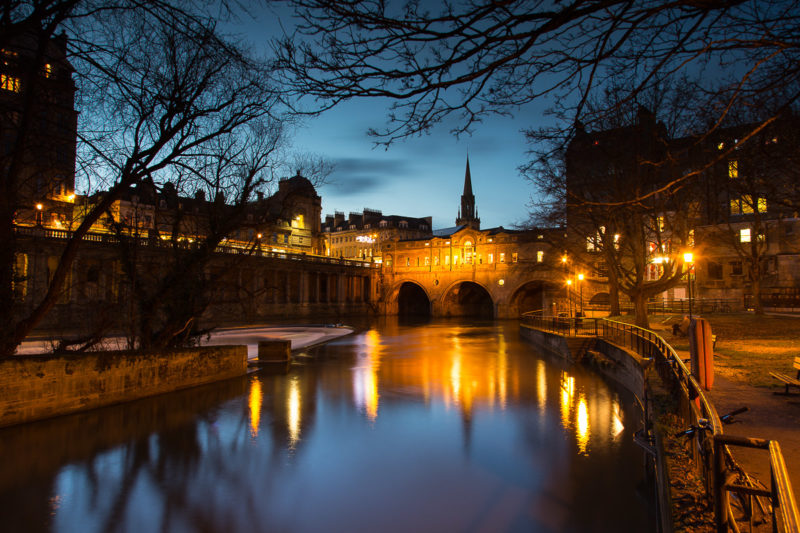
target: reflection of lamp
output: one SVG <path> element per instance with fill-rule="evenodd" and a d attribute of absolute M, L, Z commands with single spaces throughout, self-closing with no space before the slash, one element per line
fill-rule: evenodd
<path fill-rule="evenodd" d="M 689 299 L 689 318 L 692 319 L 692 280 L 693 258 L 693 254 L 690 252 L 686 252 L 683 257 L 684 259 L 684 263 L 688 265 L 687 272 L 688 297 Z"/>

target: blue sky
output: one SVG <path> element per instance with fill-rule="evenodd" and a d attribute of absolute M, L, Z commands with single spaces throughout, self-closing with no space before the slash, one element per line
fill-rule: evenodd
<path fill-rule="evenodd" d="M 398 142 L 388 148 L 374 147 L 374 140 L 366 135 L 368 127 L 379 127 L 385 123 L 386 108 L 382 101 L 353 100 L 311 120 L 294 135 L 294 149 L 322 155 L 335 164 L 335 168 L 327 182 L 318 189 L 323 201 L 323 213 L 361 211 L 364 207 L 381 210 L 386 214 L 397 214 L 418 217 L 433 216 L 435 229 L 454 225 L 463 188 L 466 159 L 469 154 L 473 187 L 482 227 L 509 226 L 525 221 L 531 188 L 519 175 L 517 167 L 525 161 L 527 148 L 520 129 L 539 120 L 521 113 L 514 119 L 496 117 L 477 127 L 473 135 L 462 135 L 459 139 L 450 134 L 446 126 L 437 127 L 431 134 Z"/>
<path fill-rule="evenodd" d="M 521 129 L 543 126 L 543 107 L 512 110 L 514 117 L 491 117 L 476 126 L 472 135 L 452 136 L 446 124 L 440 124 L 428 135 L 397 142 L 387 149 L 374 146 L 374 140 L 367 135 L 368 128 L 381 129 L 386 123 L 389 101 L 375 99 L 361 99 L 349 101 L 310 120 L 296 131 L 292 142 L 294 150 L 323 156 L 335 165 L 335 170 L 318 190 L 322 199 L 323 215 L 336 211 L 361 212 L 365 207 L 380 210 L 384 213 L 419 217 L 432 216 L 434 229 L 454 225 L 462 193 L 466 160 L 469 153 L 473 188 L 482 227 L 510 226 L 527 221 L 529 199 L 534 192 L 518 173 L 517 167 L 526 162 L 526 145 Z M 290 13 L 284 5 L 251 9 L 252 18 L 242 17 L 232 27 L 233 32 L 242 35 L 258 49 L 262 49 L 267 40 L 280 34 L 281 26 L 288 28 L 292 25 Z"/>

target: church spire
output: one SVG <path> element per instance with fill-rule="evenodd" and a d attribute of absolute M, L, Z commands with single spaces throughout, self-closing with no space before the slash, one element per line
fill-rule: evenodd
<path fill-rule="evenodd" d="M 480 220 L 477 216 L 477 212 L 475 204 L 475 198 L 472 189 L 472 184 L 470 167 L 469 162 L 469 157 L 467 157 L 463 193 L 461 197 L 461 204 L 458 216 L 456 220 L 456 225 L 463 225 L 476 229 L 480 229 Z"/>

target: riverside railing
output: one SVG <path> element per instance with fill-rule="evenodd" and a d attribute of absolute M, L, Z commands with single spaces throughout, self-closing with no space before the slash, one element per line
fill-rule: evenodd
<path fill-rule="evenodd" d="M 522 317 L 522 323 L 536 329 L 565 336 L 593 336 L 633 351 L 643 357 L 657 361 L 656 368 L 664 381 L 672 385 L 680 402 L 679 412 L 689 429 L 682 433 L 693 439 L 692 453 L 694 462 L 702 472 L 706 491 L 714 503 L 716 528 L 718 532 L 740 531 L 730 499 L 731 492 L 737 495 L 744 511 L 744 519 L 753 524 L 753 497 L 757 506 L 761 505 L 759 497 L 769 498 L 773 532 L 800 533 L 800 516 L 779 444 L 774 440 L 752 439 L 723 435 L 722 421 L 700 385 L 674 349 L 655 332 L 626 323 L 600 318 L 549 317 L 536 314 L 527 314 Z M 769 489 L 759 484 L 737 464 L 730 450 L 731 446 L 765 449 L 769 452 L 771 481 Z"/>

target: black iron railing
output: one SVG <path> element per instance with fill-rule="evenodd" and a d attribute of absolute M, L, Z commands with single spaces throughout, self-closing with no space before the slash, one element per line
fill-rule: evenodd
<path fill-rule="evenodd" d="M 748 520 L 752 529 L 754 509 L 763 505 L 759 497 L 767 500 L 766 516 L 771 517 L 773 532 L 800 533 L 800 516 L 778 441 L 735 437 L 723 434 L 722 421 L 700 385 L 674 349 L 655 332 L 629 324 L 602 318 L 550 317 L 527 313 L 521 318 L 524 326 L 564 336 L 595 336 L 621 347 L 629 349 L 643 357 L 654 360 L 662 379 L 676 390 L 680 401 L 679 414 L 688 428 L 684 434 L 693 440 L 692 450 L 694 462 L 702 472 L 707 494 L 714 501 L 717 532 L 739 531 L 739 521 Z M 759 484 L 737 464 L 730 450 L 733 445 L 767 450 L 770 458 L 771 483 L 769 488 Z M 745 516 L 737 517 L 731 504 L 730 493 L 736 493 Z"/>

